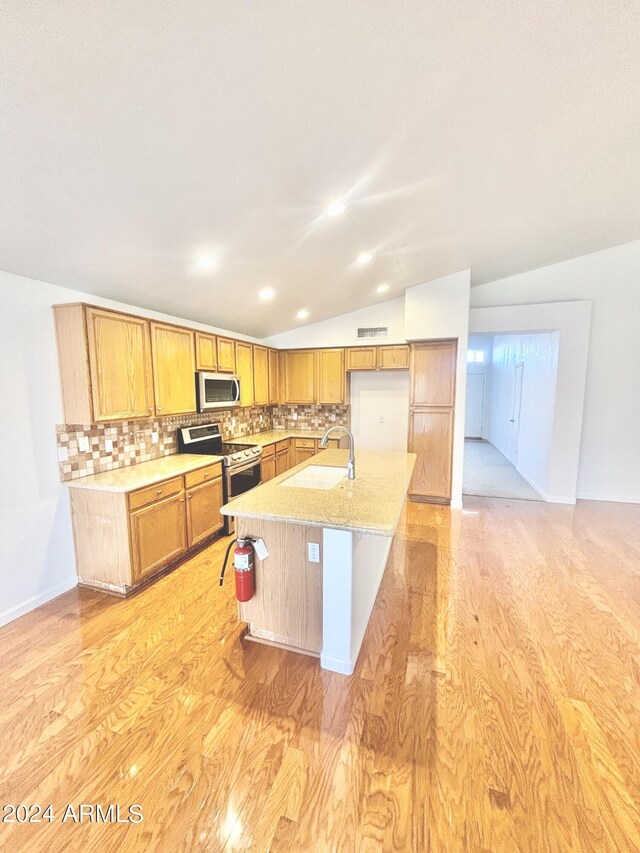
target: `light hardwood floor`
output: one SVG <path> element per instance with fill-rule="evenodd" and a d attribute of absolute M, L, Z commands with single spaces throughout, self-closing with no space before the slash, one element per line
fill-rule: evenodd
<path fill-rule="evenodd" d="M 582 503 L 577 508 L 530 502 L 469 498 L 462 514 L 420 503 L 407 506 L 353 678 L 321 671 L 317 660 L 242 641 L 230 584 L 220 591 L 216 581 L 224 543 L 218 543 L 134 598 L 120 601 L 87 591 L 72 591 L 0 632 L 0 710 L 1 802 L 52 804 L 60 817 L 65 803 L 142 804 L 145 820 L 138 825 L 54 824 L 0 826 L 0 849 L 14 851 L 239 851 L 406 851 L 572 853 L 640 850 L 640 506 Z"/>

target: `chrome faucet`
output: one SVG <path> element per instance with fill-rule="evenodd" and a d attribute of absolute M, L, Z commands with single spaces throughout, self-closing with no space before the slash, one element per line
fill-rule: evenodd
<path fill-rule="evenodd" d="M 336 430 L 342 430 L 349 438 L 349 454 L 347 466 L 348 475 L 348 479 L 352 480 L 355 479 L 355 466 L 354 443 L 354 437 L 351 431 L 345 427 L 340 425 L 335 425 L 327 430 L 320 442 L 320 447 L 326 447 L 330 434 Z"/>

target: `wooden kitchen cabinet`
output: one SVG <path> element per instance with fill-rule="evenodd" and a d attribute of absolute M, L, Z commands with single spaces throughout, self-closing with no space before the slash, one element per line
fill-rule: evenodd
<path fill-rule="evenodd" d="M 254 344 L 253 349 L 254 392 L 254 401 L 255 405 L 268 405 L 270 401 L 269 382 L 269 372 L 268 349 Z"/>
<path fill-rule="evenodd" d="M 155 394 L 156 412 L 161 416 L 196 412 L 195 367 L 195 350 L 194 331 L 174 326 L 151 322 L 151 330 L 154 388 Z"/>
<path fill-rule="evenodd" d="M 253 345 L 243 342 L 238 341 L 236 344 L 236 367 L 240 382 L 241 399 L 239 404 L 243 407 L 249 407 L 254 405 L 254 377 L 253 354 Z"/>
<path fill-rule="evenodd" d="M 312 404 L 316 402 L 316 376 L 317 352 L 313 350 L 291 350 L 283 352 L 284 379 L 284 403 Z"/>
<path fill-rule="evenodd" d="M 217 369 L 219 372 L 236 374 L 236 342 L 235 340 L 217 336 Z"/>
<path fill-rule="evenodd" d="M 64 420 L 68 424 L 87 424 L 118 420 L 151 417 L 154 411 L 151 350 L 149 320 L 80 304 L 54 305 L 54 313 Z"/>
<path fill-rule="evenodd" d="M 222 465 L 218 462 L 127 492 L 112 492 L 99 489 L 70 488 L 74 540 L 79 584 L 125 595 L 156 572 L 162 571 L 224 527 L 220 510 L 223 503 Z"/>
<path fill-rule="evenodd" d="M 281 401 L 280 396 L 280 354 L 278 350 L 270 349 L 268 351 L 269 392 L 269 403 L 272 405 L 279 405 Z"/>
<path fill-rule="evenodd" d="M 377 348 L 377 365 L 379 370 L 386 370 L 409 369 L 409 349 L 408 345 L 390 345 L 388 346 L 381 346 Z"/>
<path fill-rule="evenodd" d="M 299 446 L 297 442 L 296 443 L 294 450 L 293 466 L 297 465 L 306 460 L 311 458 L 316 455 L 316 450 L 315 445 L 310 447 Z"/>
<path fill-rule="evenodd" d="M 149 574 L 173 562 L 187 550 L 187 534 L 184 492 L 131 513 L 130 519 L 133 568 L 132 577 L 134 584 Z"/>
<path fill-rule="evenodd" d="M 196 546 L 223 528 L 223 518 L 220 512 L 223 502 L 223 496 L 222 475 L 212 480 L 207 481 L 187 491 L 186 513 L 188 542 L 188 548 Z"/>
<path fill-rule="evenodd" d="M 276 476 L 283 473 L 292 467 L 292 455 L 291 440 L 283 440 L 276 444 L 275 462 Z"/>
<path fill-rule="evenodd" d="M 263 483 L 265 483 L 272 479 L 276 476 L 276 460 L 275 453 L 267 457 L 263 456 L 261 460 L 261 478 Z"/>
<path fill-rule="evenodd" d="M 215 372 L 218 370 L 217 354 L 217 340 L 215 336 L 197 332 L 195 334 L 196 358 L 196 369 L 201 370 Z"/>
<path fill-rule="evenodd" d="M 452 473 L 455 388 L 457 349 L 457 340 L 444 340 L 411 344 L 410 362 L 409 451 L 418 454 L 408 495 L 413 499 L 448 503 L 451 498 L 451 477 Z"/>
<path fill-rule="evenodd" d="M 375 370 L 377 367 L 377 349 L 374 345 L 367 347 L 354 347 L 346 349 L 346 371 L 359 370 Z"/>
<path fill-rule="evenodd" d="M 345 404 L 346 397 L 345 349 L 319 349 L 317 353 L 317 388 L 316 401 L 320 404 Z"/>

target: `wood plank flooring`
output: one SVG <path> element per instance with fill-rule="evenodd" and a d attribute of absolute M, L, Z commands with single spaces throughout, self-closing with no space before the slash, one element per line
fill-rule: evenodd
<path fill-rule="evenodd" d="M 640 850 L 640 506 L 584 502 L 575 507 L 469 497 L 463 514 L 419 503 L 406 506 L 355 673 L 349 678 L 323 671 L 316 660 L 242 640 L 230 583 L 220 590 L 216 581 L 226 541 L 217 543 L 131 600 L 119 600 L 75 589 L 0 631 L 0 803 L 52 803 L 55 823 L 0 825 L 0 849 L 11 851 L 339 851 L 432 851 L 493 853 L 615 853 Z M 61 823 L 65 804 L 142 805 L 144 820 L 139 824 Z"/>

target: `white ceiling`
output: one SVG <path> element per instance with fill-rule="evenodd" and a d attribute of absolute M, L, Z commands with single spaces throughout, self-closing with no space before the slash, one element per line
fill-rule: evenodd
<path fill-rule="evenodd" d="M 471 266 L 474 284 L 635 239 L 640 235 L 640 14 L 636 0 L 538 0 L 534 2 L 423 0 L 236 0 L 25 2 L 0 1 L 0 269 L 260 336 L 294 327 L 296 309 L 306 305 L 312 322 L 397 295 L 410 285 Z M 333 219 L 322 214 L 327 202 L 340 195 L 348 202 L 346 213 Z M 208 250 L 220 254 L 216 271 L 197 271 L 196 258 Z M 271 305 L 259 304 L 256 293 L 266 285 L 278 290 Z M 376 255 L 367 267 L 356 267 L 353 259 L 366 248 Z M 385 280 L 392 285 L 386 297 L 376 296 L 374 287 Z"/>

